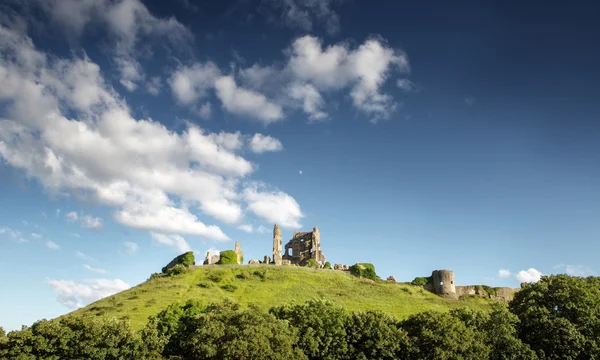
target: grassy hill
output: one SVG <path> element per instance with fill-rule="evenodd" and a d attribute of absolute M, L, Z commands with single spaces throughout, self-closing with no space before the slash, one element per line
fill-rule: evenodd
<path fill-rule="evenodd" d="M 490 302 L 486 300 L 473 298 L 456 301 L 444 299 L 415 286 L 384 281 L 375 282 L 370 280 L 360 279 L 339 271 L 306 268 L 293 266 L 245 265 L 227 266 L 212 265 L 194 268 L 183 274 L 169 277 L 162 277 L 151 279 L 133 288 L 100 300 L 74 312 L 75 313 L 91 313 L 101 316 L 112 316 L 122 319 L 129 319 L 136 330 L 146 323 L 149 316 L 156 314 L 170 304 L 176 302 L 184 302 L 192 297 L 207 304 L 229 298 L 243 305 L 254 303 L 265 309 L 281 304 L 292 303 L 301 303 L 312 298 L 322 298 L 331 300 L 349 310 L 358 310 L 377 309 L 388 313 L 400 319 L 416 313 L 428 310 L 446 311 L 452 308 L 464 306 L 479 308 L 487 308 Z"/>

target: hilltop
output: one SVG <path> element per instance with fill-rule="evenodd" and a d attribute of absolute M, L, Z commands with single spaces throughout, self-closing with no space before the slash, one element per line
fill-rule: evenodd
<path fill-rule="evenodd" d="M 97 315 L 130 320 L 134 328 L 139 329 L 146 323 L 149 316 L 156 314 L 169 305 L 175 302 L 182 303 L 189 299 L 196 299 L 205 304 L 221 301 L 226 298 L 233 300 L 244 306 L 253 303 L 266 310 L 275 305 L 300 303 L 313 298 L 328 299 L 350 311 L 371 309 L 384 311 L 401 320 L 411 315 L 428 310 L 447 311 L 451 309 L 464 306 L 482 309 L 487 309 L 492 300 L 472 297 L 463 297 L 457 301 L 442 298 L 418 286 L 388 281 L 376 281 L 358 278 L 341 271 L 292 266 L 261 265 L 213 265 L 192 267 L 183 274 L 152 278 L 130 289 L 100 300 L 70 314 L 91 313 Z"/>

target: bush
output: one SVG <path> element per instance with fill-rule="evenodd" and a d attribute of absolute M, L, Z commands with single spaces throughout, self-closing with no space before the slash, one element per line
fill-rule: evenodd
<path fill-rule="evenodd" d="M 417 286 L 424 286 L 432 283 L 432 277 L 416 277 L 411 283 L 412 285 Z"/>
<path fill-rule="evenodd" d="M 377 280 L 379 278 L 376 274 L 374 265 L 369 263 L 358 263 L 350 267 L 350 271 L 353 275 L 373 280 Z"/>
<path fill-rule="evenodd" d="M 228 250 L 220 252 L 220 259 L 217 263 L 217 264 L 224 265 L 237 265 L 238 263 L 237 254 L 232 250 Z"/>
<path fill-rule="evenodd" d="M 227 285 L 222 285 L 221 288 L 226 291 L 230 292 L 234 292 L 237 288 L 235 285 L 229 284 L 225 284 Z"/>
<path fill-rule="evenodd" d="M 173 267 L 167 270 L 167 275 L 170 276 L 182 274 L 186 272 L 188 268 L 181 264 L 178 264 Z"/>
<path fill-rule="evenodd" d="M 326 262 L 324 265 L 324 269 L 332 269 L 332 266 L 330 262 Z"/>
<path fill-rule="evenodd" d="M 311 259 L 308 260 L 305 266 L 307 267 L 314 268 L 320 268 L 320 267 L 319 263 L 315 260 L 311 258 Z"/>
<path fill-rule="evenodd" d="M 190 251 L 185 253 L 178 256 L 174 259 L 166 266 L 162 268 L 162 273 L 165 274 L 168 272 L 169 268 L 171 268 L 179 264 L 184 265 L 182 266 L 187 267 L 195 265 L 195 257 L 192 251 Z"/>

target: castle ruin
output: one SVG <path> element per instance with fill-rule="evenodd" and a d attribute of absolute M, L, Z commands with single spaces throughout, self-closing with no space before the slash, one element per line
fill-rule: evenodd
<path fill-rule="evenodd" d="M 323 266 L 326 260 L 320 245 L 320 233 L 317 227 L 313 227 L 313 231 L 307 232 L 295 232 L 289 242 L 285 246 L 285 253 L 282 255 L 282 235 L 281 228 L 275 223 L 273 234 L 273 263 L 276 265 L 288 264 L 305 266 L 311 258 Z"/>

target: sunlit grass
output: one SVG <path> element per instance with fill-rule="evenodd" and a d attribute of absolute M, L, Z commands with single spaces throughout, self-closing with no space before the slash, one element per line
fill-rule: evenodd
<path fill-rule="evenodd" d="M 429 310 L 447 311 L 452 308 L 464 306 L 486 309 L 490 302 L 484 299 L 472 298 L 458 301 L 444 299 L 415 286 L 384 281 L 375 281 L 360 279 L 339 271 L 304 268 L 292 266 L 253 265 L 221 266 L 216 265 L 199 267 L 180 275 L 149 280 L 133 288 L 91 304 L 75 313 L 90 312 L 99 316 L 111 316 L 130 320 L 134 328 L 140 328 L 145 324 L 149 316 L 156 314 L 170 304 L 176 302 L 182 303 L 191 298 L 197 299 L 206 304 L 229 298 L 245 306 L 252 303 L 266 310 L 275 305 L 294 303 L 301 303 L 312 298 L 322 298 L 331 300 L 351 311 L 374 309 L 383 311 L 401 319 L 413 314 Z"/>

